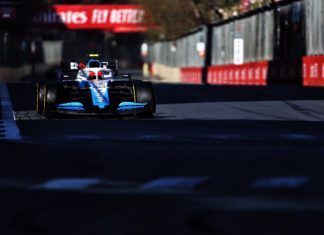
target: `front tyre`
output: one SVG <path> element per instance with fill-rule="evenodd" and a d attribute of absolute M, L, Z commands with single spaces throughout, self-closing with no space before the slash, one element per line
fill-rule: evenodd
<path fill-rule="evenodd" d="M 135 81 L 133 82 L 134 96 L 134 101 L 140 103 L 147 103 L 147 104 L 144 111 L 140 113 L 138 113 L 135 115 L 139 118 L 151 118 L 153 117 L 156 110 L 156 105 L 155 100 L 154 91 L 152 83 L 148 82 L 139 81 Z"/>

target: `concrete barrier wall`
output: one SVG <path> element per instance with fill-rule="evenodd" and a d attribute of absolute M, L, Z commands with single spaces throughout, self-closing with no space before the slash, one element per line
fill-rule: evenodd
<path fill-rule="evenodd" d="M 200 67 L 182 67 L 180 68 L 176 67 L 172 67 L 156 63 L 152 65 L 152 75 L 157 78 L 166 82 L 177 83 L 181 82 L 182 83 L 197 84 L 201 84 L 202 82 L 202 68 Z M 143 69 L 144 76 L 149 76 L 150 72 L 147 66 Z"/>
<path fill-rule="evenodd" d="M 0 82 L 14 82 L 28 80 L 28 81 L 43 80 L 46 78 L 46 73 L 48 69 L 52 67 L 52 65 L 45 64 L 41 63 L 43 64 L 37 64 L 35 67 L 35 77 L 30 76 L 32 73 L 32 69 L 31 65 L 25 65 L 18 67 L 1 67 L 0 70 Z"/>
<path fill-rule="evenodd" d="M 319 55 L 317 56 L 307 56 L 303 58 L 303 82 L 304 86 L 324 86 L 324 55 Z"/>
<path fill-rule="evenodd" d="M 268 69 L 268 61 L 262 61 L 260 62 L 255 62 L 247 63 L 240 65 L 229 65 L 215 66 L 209 67 L 208 72 L 208 84 L 229 85 L 267 85 Z"/>
<path fill-rule="evenodd" d="M 203 68 L 201 67 L 184 67 L 180 69 L 181 73 L 181 80 L 183 83 L 198 84 L 202 84 Z"/>
<path fill-rule="evenodd" d="M 181 69 L 176 67 L 172 67 L 156 63 L 152 65 L 152 70 L 153 76 L 166 82 L 175 82 L 173 83 L 181 82 Z"/>

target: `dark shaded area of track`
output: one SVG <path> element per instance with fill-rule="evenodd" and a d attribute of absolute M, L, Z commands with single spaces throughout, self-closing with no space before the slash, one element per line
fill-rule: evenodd
<path fill-rule="evenodd" d="M 17 122 L 24 141 L 19 143 L 0 142 L 1 155 L 0 162 L 0 188 L 1 196 L 0 234 L 225 234 L 323 234 L 322 226 L 324 203 L 323 177 L 324 155 L 324 113 L 323 109 L 324 94 L 323 89 L 290 87 L 267 87 L 263 88 L 241 87 L 217 87 L 182 85 L 155 84 L 159 112 L 154 120 L 139 120 L 132 118 L 119 119 L 102 117 L 69 117 L 63 120 L 22 120 Z M 8 84 L 15 112 L 34 110 L 34 87 L 32 83 Z M 100 179 L 101 184 L 74 191 L 70 188 L 51 190 L 37 187 L 48 180 L 59 179 Z M 169 187 L 161 186 L 143 191 L 143 185 L 161 178 L 171 178 Z M 204 179 L 197 183 L 174 182 L 179 178 Z"/>

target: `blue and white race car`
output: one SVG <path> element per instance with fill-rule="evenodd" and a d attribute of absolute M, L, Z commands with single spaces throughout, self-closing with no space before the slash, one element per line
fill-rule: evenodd
<path fill-rule="evenodd" d="M 118 75 L 118 66 L 116 60 L 106 61 L 102 61 L 97 58 L 91 58 L 87 60 L 80 62 L 71 61 L 67 63 L 62 63 L 63 72 L 60 81 L 50 82 L 38 82 L 36 88 L 37 92 L 36 109 L 39 114 L 44 115 L 48 118 L 56 117 L 60 114 L 103 114 L 126 115 L 134 115 L 140 118 L 151 118 L 155 112 L 156 108 L 154 93 L 152 83 L 139 80 L 132 80 L 130 74 Z"/>

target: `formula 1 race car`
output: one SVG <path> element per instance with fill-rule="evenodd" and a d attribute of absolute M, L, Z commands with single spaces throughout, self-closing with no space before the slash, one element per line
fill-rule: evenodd
<path fill-rule="evenodd" d="M 80 62 L 72 61 L 66 62 L 62 62 L 62 75 L 59 81 L 38 82 L 36 88 L 37 92 L 36 105 L 36 109 L 38 113 L 49 118 L 57 117 L 60 114 L 103 114 L 126 115 L 134 115 L 140 118 L 151 118 L 155 112 L 156 108 L 153 87 L 150 82 L 138 80 L 132 80 L 130 74 L 118 75 L 118 64 L 116 60 L 99 60 L 99 55 L 91 55 L 87 60 Z"/>

